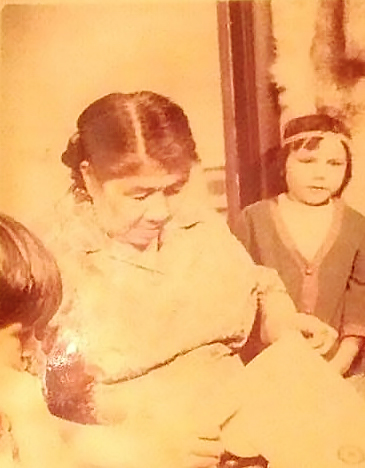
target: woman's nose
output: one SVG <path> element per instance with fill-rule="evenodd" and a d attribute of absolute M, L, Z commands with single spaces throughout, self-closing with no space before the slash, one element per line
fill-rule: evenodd
<path fill-rule="evenodd" d="M 156 191 L 156 192 L 148 197 L 148 205 L 147 209 L 145 213 L 145 218 L 152 222 L 161 223 L 165 222 L 169 218 L 170 214 L 167 197 L 164 193 L 160 191 Z"/>

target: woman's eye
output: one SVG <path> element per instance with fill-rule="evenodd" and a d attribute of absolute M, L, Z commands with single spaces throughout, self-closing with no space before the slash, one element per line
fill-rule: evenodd
<path fill-rule="evenodd" d="M 138 200 L 140 201 L 145 200 L 148 196 L 150 194 L 146 193 L 145 194 L 141 194 L 135 195 L 133 197 L 134 200 Z"/>
<path fill-rule="evenodd" d="M 167 196 L 171 196 L 179 193 L 182 189 L 185 184 L 184 182 L 183 184 L 179 184 L 174 186 L 168 187 L 164 190 L 164 194 Z"/>
<path fill-rule="evenodd" d="M 173 188 L 168 188 L 164 190 L 164 194 L 167 196 L 171 196 L 177 194 L 180 190 L 181 189 Z"/>

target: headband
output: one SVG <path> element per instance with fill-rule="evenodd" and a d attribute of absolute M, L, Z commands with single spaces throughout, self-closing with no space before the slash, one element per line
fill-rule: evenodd
<path fill-rule="evenodd" d="M 345 135 L 341 133 L 336 133 L 330 130 L 326 131 L 320 130 L 309 131 L 301 132 L 286 138 L 283 138 L 283 147 L 291 143 L 295 142 L 299 140 L 303 140 L 303 146 L 311 139 L 316 137 L 321 138 L 325 138 L 326 135 L 330 135 L 339 139 L 339 141 L 343 143 L 349 148 L 351 139 Z"/>
<path fill-rule="evenodd" d="M 350 132 L 341 120 L 330 116 L 326 114 L 311 114 L 299 117 L 298 117 L 291 120 L 285 125 L 282 138 L 283 146 L 302 139 L 307 141 L 311 138 L 316 137 L 323 138 L 329 134 L 338 136 L 341 142 L 349 146 L 351 138 Z"/>

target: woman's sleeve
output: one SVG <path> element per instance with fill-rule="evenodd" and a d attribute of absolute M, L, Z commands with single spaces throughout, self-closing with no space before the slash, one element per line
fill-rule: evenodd
<path fill-rule="evenodd" d="M 92 424 L 97 422 L 93 398 L 94 377 L 87 367 L 83 356 L 78 352 L 73 352 L 69 349 L 71 344 L 64 342 L 57 343 L 48 357 L 45 378 L 45 388 L 44 390 L 46 402 L 49 410 L 52 414 L 60 418 L 84 424 Z"/>
<path fill-rule="evenodd" d="M 289 295 L 282 280 L 276 270 L 262 266 L 257 266 L 258 272 L 258 293 L 261 316 L 262 320 L 261 337 L 264 343 L 270 343 L 274 341 L 280 336 L 283 329 L 292 326 L 297 310 L 293 301 Z"/>
<path fill-rule="evenodd" d="M 352 270 L 350 274 L 345 295 L 345 305 L 342 324 L 342 328 L 341 332 L 342 336 L 361 336 L 365 337 L 365 234 L 355 256 Z"/>
<path fill-rule="evenodd" d="M 254 257 L 254 241 L 252 219 L 250 214 L 250 210 L 247 206 L 239 215 L 233 224 L 232 229 L 233 233 L 236 237 L 244 246 L 250 255 Z"/>

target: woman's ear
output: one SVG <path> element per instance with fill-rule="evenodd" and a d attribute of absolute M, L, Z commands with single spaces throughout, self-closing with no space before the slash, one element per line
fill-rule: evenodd
<path fill-rule="evenodd" d="M 93 200 L 98 197 L 102 190 L 102 186 L 96 175 L 94 170 L 92 166 L 89 161 L 82 161 L 79 166 L 82 177 L 87 191 Z"/>

